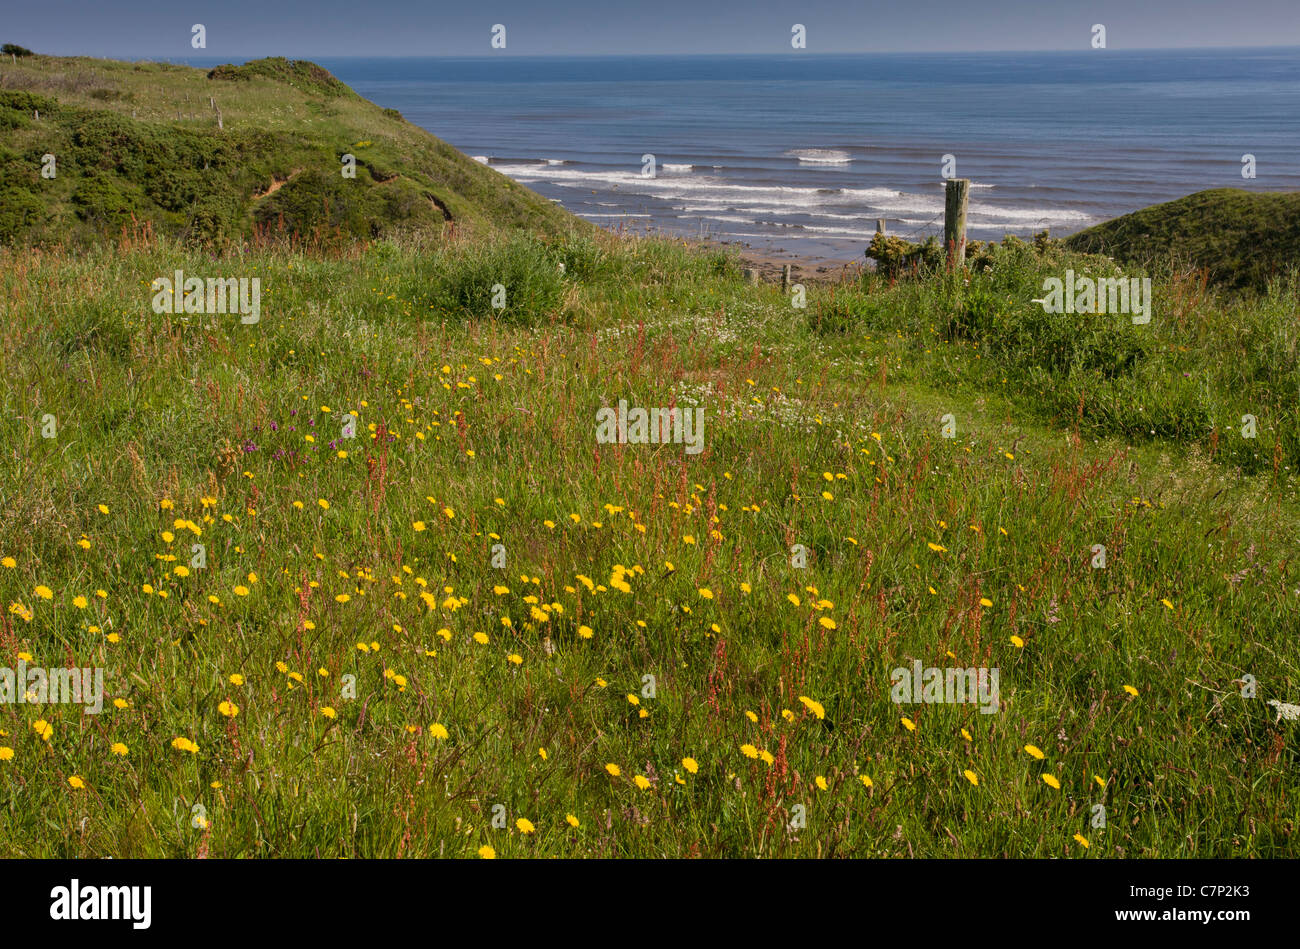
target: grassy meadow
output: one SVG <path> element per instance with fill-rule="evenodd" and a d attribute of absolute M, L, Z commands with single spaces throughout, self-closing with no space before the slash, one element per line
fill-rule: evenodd
<path fill-rule="evenodd" d="M 1231 419 L 1256 367 L 1217 347 L 1295 307 L 1294 282 L 1244 304 L 1209 297 L 1179 320 L 1069 334 L 1040 319 L 1016 350 L 968 316 L 984 299 L 1057 266 L 1008 243 L 988 272 L 916 282 L 813 286 L 801 311 L 776 287 L 745 284 L 734 260 L 673 243 L 589 237 L 424 244 L 377 242 L 336 256 L 273 248 L 219 260 L 167 242 L 80 252 L 3 252 L 3 655 L 39 666 L 103 666 L 109 698 L 97 717 L 73 705 L 0 707 L 0 850 L 22 856 L 1208 856 L 1294 853 L 1296 728 L 1266 703 L 1297 696 L 1294 470 L 1261 409 L 1257 471 L 1244 472 Z M 262 320 L 153 314 L 149 281 L 177 269 L 260 276 Z M 623 397 L 633 405 L 703 407 L 705 451 L 688 456 L 681 445 L 597 445 L 594 413 Z M 1180 367 L 1194 368 L 1217 429 L 1131 438 L 1124 413 L 1065 411 L 1077 393 L 1129 385 L 1151 418 L 1178 413 Z M 999 668 L 1002 708 L 891 702 L 891 669 L 923 664 Z M 1152 358 L 1089 386 L 1089 354 L 1138 329 Z M 507 269 L 524 289 L 498 314 L 469 307 Z M 1295 373 L 1294 323 L 1273 319 L 1283 347 Z M 1093 568 L 1092 544 L 1106 545 L 1107 566 Z M 342 438 L 344 414 L 357 416 L 356 438 Z"/>
<path fill-rule="evenodd" d="M 1048 315 L 1034 302 L 1049 275 L 1119 276 L 1113 260 L 1050 239 L 979 246 L 957 273 L 872 274 L 787 292 L 745 280 L 739 259 L 666 239 L 629 239 L 588 227 L 301 65 L 267 61 L 237 76 L 49 58 L 0 66 L 1 160 L 13 168 L 0 200 L 0 667 L 103 668 L 106 699 L 99 715 L 77 705 L 0 702 L 0 855 L 10 857 L 1067 857 L 1070 859 L 1295 855 L 1299 796 L 1298 275 L 1294 268 L 1245 288 L 1153 259 L 1154 316 Z M 152 280 L 186 275 L 258 278 L 261 318 L 154 312 Z M 596 412 L 625 400 L 632 406 L 704 410 L 703 452 L 679 444 L 600 444 Z M 996 711 L 974 703 L 895 703 L 891 675 L 896 668 L 996 668 Z M 362 166 L 353 217 L 336 217 L 339 152 L 364 140 L 387 152 L 383 170 Z M 223 211 L 201 218 L 146 191 L 159 167 Z M 415 222 L 373 190 L 403 181 L 450 212 Z M 270 226 L 258 202 L 295 197 L 289 226 Z M 120 136 L 117 156 L 76 138 L 99 109 L 96 135 Z M 66 158 L 48 187 L 38 178 L 48 136 Z M 171 118 L 220 95 L 224 121 Z M 58 101 L 30 122 L 15 96 Z"/>

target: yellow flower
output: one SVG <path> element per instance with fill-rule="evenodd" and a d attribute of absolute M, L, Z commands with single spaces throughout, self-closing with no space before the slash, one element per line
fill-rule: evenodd
<path fill-rule="evenodd" d="M 523 834 L 532 834 L 535 830 L 534 826 L 527 818 L 518 818 L 515 823 L 519 831 Z"/>
<path fill-rule="evenodd" d="M 698 592 L 701 597 L 705 599 L 713 599 L 713 593 L 709 588 L 703 587 L 698 589 Z"/>
<path fill-rule="evenodd" d="M 1024 648 L 1024 640 L 1017 635 L 1012 635 L 1010 638 L 1010 642 L 1018 648 Z"/>
<path fill-rule="evenodd" d="M 746 743 L 741 745 L 740 749 L 744 755 L 750 758 L 755 759 L 759 757 L 757 749 L 754 745 Z"/>
<path fill-rule="evenodd" d="M 858 776 L 865 787 L 869 788 L 873 787 L 873 781 L 869 776 L 865 775 Z"/>
<path fill-rule="evenodd" d="M 578 634 L 581 638 L 588 639 L 592 638 L 593 634 L 593 630 L 589 626 L 583 625 L 578 628 Z"/>
<path fill-rule="evenodd" d="M 1174 606 L 1170 600 L 1166 598 L 1161 600 L 1162 604 L 1168 608 L 1168 609 L 1173 610 Z"/>
<path fill-rule="evenodd" d="M 580 826 L 580 822 L 578 818 L 571 813 L 566 814 L 566 821 L 571 827 L 577 828 Z"/>
<path fill-rule="evenodd" d="M 100 504 L 96 506 L 100 513 L 106 515 L 109 513 L 109 509 L 105 504 Z"/>
<path fill-rule="evenodd" d="M 69 785 L 74 789 L 85 789 L 85 784 L 83 779 L 78 776 L 74 775 L 68 778 Z"/>
<path fill-rule="evenodd" d="M 684 768 L 691 774 L 696 774 L 698 771 L 698 764 L 696 760 L 690 757 L 684 757 L 681 762 Z"/>
<path fill-rule="evenodd" d="M 645 790 L 651 787 L 651 782 L 645 777 L 641 775 L 635 775 L 634 782 L 639 789 Z"/>
<path fill-rule="evenodd" d="M 1042 776 L 1042 780 L 1047 784 L 1054 789 L 1060 789 L 1060 783 L 1051 773 L 1044 773 Z"/>
<path fill-rule="evenodd" d="M 79 609 L 85 609 L 88 605 L 88 601 L 86 597 L 78 595 L 74 598 L 73 603 L 74 606 Z"/>
<path fill-rule="evenodd" d="M 992 601 L 987 598 L 981 598 L 979 602 L 981 606 L 988 607 L 992 607 L 993 605 Z"/>
<path fill-rule="evenodd" d="M 1076 841 L 1086 849 L 1090 847 L 1088 840 L 1079 833 L 1075 833 L 1072 838 Z"/>
<path fill-rule="evenodd" d="M 824 616 L 819 618 L 818 623 L 824 628 L 828 630 L 833 630 L 837 628 L 837 625 L 835 621 L 829 617 Z"/>
<path fill-rule="evenodd" d="M 915 731 L 916 727 L 914 723 L 908 718 L 904 717 L 900 720 L 904 727 L 911 731 Z"/>
<path fill-rule="evenodd" d="M 1127 684 L 1123 686 L 1124 691 L 1135 697 L 1139 695 L 1138 690 L 1134 687 Z"/>
<path fill-rule="evenodd" d="M 180 751 L 186 751 L 195 755 L 198 751 L 197 745 L 189 739 L 182 737 L 176 737 L 171 744 L 174 749 Z"/>
<path fill-rule="evenodd" d="M 817 719 L 821 720 L 825 718 L 825 710 L 822 704 L 806 696 L 799 696 L 799 700 Z"/>
<path fill-rule="evenodd" d="M 243 674 L 235 673 L 229 676 L 229 681 L 232 685 L 241 686 L 244 684 L 245 680 Z"/>
<path fill-rule="evenodd" d="M 477 850 L 478 856 L 483 859 L 494 859 L 496 855 L 495 850 L 489 845 L 484 845 Z"/>
<path fill-rule="evenodd" d="M 480 644 L 486 645 L 489 641 L 487 634 L 480 631 L 481 632 L 474 632 L 473 639 Z"/>
<path fill-rule="evenodd" d="M 619 777 L 621 774 L 621 769 L 616 763 L 607 763 L 605 766 L 606 771 L 613 777 Z"/>
<path fill-rule="evenodd" d="M 110 745 L 110 753 L 120 756 L 126 756 L 128 753 L 128 747 L 123 743 L 117 742 Z"/>
<path fill-rule="evenodd" d="M 332 707 L 326 706 L 321 708 L 321 714 L 328 719 L 334 719 L 336 716 L 336 711 Z"/>
<path fill-rule="evenodd" d="M 450 736 L 447 730 L 441 723 L 434 723 L 429 726 L 429 732 L 434 739 L 444 740 Z"/>
<path fill-rule="evenodd" d="M 1044 753 L 1037 747 L 1029 743 L 1028 745 L 1024 746 L 1024 750 L 1030 755 L 1036 759 L 1041 760 L 1044 758 Z"/>
<path fill-rule="evenodd" d="M 0 747 L 0 761 L 5 761 L 12 760 L 14 756 L 13 748 L 5 746 L 6 747 Z"/>
<path fill-rule="evenodd" d="M 33 592 L 42 599 L 49 600 L 53 598 L 53 592 L 49 587 L 42 585 L 38 585 Z"/>
<path fill-rule="evenodd" d="M 815 783 L 818 788 L 823 791 L 828 790 L 828 784 L 826 779 L 824 776 L 818 775 L 815 779 Z"/>
<path fill-rule="evenodd" d="M 16 559 L 11 556 L 4 556 L 0 561 L 0 565 L 7 569 L 15 569 L 17 565 Z"/>
<path fill-rule="evenodd" d="M 318 499 L 318 505 L 324 510 L 328 510 L 330 506 L 329 502 L 325 499 L 321 498 L 322 499 Z"/>
<path fill-rule="evenodd" d="M 218 710 L 223 716 L 232 718 L 238 715 L 239 710 L 237 705 L 226 700 L 219 703 Z"/>
<path fill-rule="evenodd" d="M 248 587 L 241 585 L 239 585 L 234 588 L 233 592 L 238 596 L 247 596 L 250 592 Z"/>
<path fill-rule="evenodd" d="M 975 772 L 969 769 L 963 771 L 964 776 L 973 786 L 978 786 L 978 778 Z"/>

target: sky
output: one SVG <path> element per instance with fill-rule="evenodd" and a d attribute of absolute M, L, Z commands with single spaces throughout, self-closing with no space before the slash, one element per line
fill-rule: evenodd
<path fill-rule="evenodd" d="M 1300 45 L 1300 0 L 479 0 L 451 3 L 440 0 L 251 0 L 78 0 L 0 0 L 0 42 L 13 42 L 44 54 L 168 60 L 213 57 L 237 62 L 256 57 L 563 55 L 791 53 L 791 25 L 805 25 L 808 53 L 1039 50 L 1088 49 L 1094 23 L 1106 26 L 1108 49 Z M 192 25 L 206 27 L 206 50 L 191 48 Z M 505 25 L 506 49 L 490 48 L 493 25 Z"/>

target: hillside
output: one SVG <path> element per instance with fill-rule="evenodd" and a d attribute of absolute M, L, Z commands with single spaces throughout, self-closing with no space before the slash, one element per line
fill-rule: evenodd
<path fill-rule="evenodd" d="M 134 218 L 161 233 L 218 245 L 249 235 L 259 226 L 301 234 L 373 237 L 405 230 L 441 230 L 448 221 L 464 234 L 501 228 L 553 233 L 589 227 L 560 207 L 473 160 L 402 118 L 363 99 L 317 64 L 274 58 L 206 71 L 172 64 L 38 56 L 0 64 L 0 241 L 83 241 L 100 232 L 117 233 Z M 344 154 L 355 155 L 355 178 L 342 175 Z M 53 178 L 41 173 L 54 155 Z"/>
<path fill-rule="evenodd" d="M 1228 287 L 1263 289 L 1269 279 L 1284 272 L 1300 255 L 1300 193 L 1262 193 L 1231 189 L 1213 189 L 1137 211 L 1074 234 L 1064 242 L 1075 251 L 1108 255 L 1122 262 L 1143 265 L 1169 260 L 1207 270 L 1211 281 Z"/>

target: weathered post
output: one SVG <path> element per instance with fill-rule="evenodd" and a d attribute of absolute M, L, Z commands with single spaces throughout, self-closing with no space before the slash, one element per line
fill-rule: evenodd
<path fill-rule="evenodd" d="M 945 217 L 944 224 L 944 243 L 947 254 L 948 270 L 951 271 L 962 266 L 965 258 L 967 209 L 970 179 L 948 179 L 946 186 Z"/>
<path fill-rule="evenodd" d="M 782 292 L 783 294 L 788 292 L 791 284 L 791 271 L 792 269 L 790 264 L 784 264 L 782 268 Z"/>
<path fill-rule="evenodd" d="M 886 234 L 886 219 L 877 219 L 876 224 L 876 232 L 882 236 Z"/>

